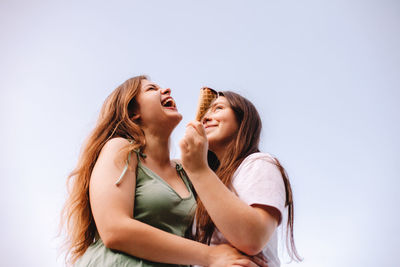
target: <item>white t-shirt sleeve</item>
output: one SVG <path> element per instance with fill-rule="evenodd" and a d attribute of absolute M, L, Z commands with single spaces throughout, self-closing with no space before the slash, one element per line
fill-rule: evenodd
<path fill-rule="evenodd" d="M 273 163 L 273 159 L 268 154 L 260 153 L 251 155 L 243 161 L 234 175 L 233 180 L 233 186 L 240 199 L 247 203 L 249 205 L 257 204 L 270 206 L 274 207 L 280 211 L 282 217 L 284 213 L 286 196 L 285 188 L 282 176 L 277 166 Z"/>

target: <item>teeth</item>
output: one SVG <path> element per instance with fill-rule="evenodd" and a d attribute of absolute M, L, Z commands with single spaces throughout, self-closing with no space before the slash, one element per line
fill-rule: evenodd
<path fill-rule="evenodd" d="M 175 107 L 175 105 L 174 101 L 170 98 L 168 99 L 164 101 L 163 101 L 162 105 L 166 107 Z"/>

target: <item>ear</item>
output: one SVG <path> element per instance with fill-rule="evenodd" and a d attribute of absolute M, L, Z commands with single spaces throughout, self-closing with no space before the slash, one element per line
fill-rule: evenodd
<path fill-rule="evenodd" d="M 136 120 L 140 118 L 140 114 L 136 114 L 132 116 L 131 119 L 132 120 Z"/>

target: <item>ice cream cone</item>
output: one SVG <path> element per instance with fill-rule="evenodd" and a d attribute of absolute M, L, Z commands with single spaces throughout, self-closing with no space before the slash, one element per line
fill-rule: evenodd
<path fill-rule="evenodd" d="M 212 102 L 218 97 L 218 93 L 214 90 L 210 88 L 206 87 L 202 87 L 201 90 L 199 98 L 198 106 L 196 116 L 196 120 L 199 121 L 201 120 L 209 108 Z"/>

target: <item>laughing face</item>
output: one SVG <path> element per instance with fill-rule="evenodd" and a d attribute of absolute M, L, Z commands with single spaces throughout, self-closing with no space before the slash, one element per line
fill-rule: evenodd
<path fill-rule="evenodd" d="M 209 110 L 206 114 L 203 119 L 203 125 L 204 125 L 209 144 L 209 149 L 213 151 L 229 144 L 235 137 L 239 127 L 234 113 L 227 99 L 223 96 L 219 96 L 214 102 L 211 106 Z"/>
<path fill-rule="evenodd" d="M 141 89 L 139 94 L 136 99 L 139 107 L 136 113 L 140 120 L 141 125 L 144 127 L 154 127 L 162 129 L 166 126 L 165 130 L 172 127 L 172 129 L 179 123 L 183 116 L 178 112 L 175 101 L 171 96 L 171 90 L 168 88 L 162 88 L 158 85 L 150 81 L 146 80 L 142 80 Z"/>

